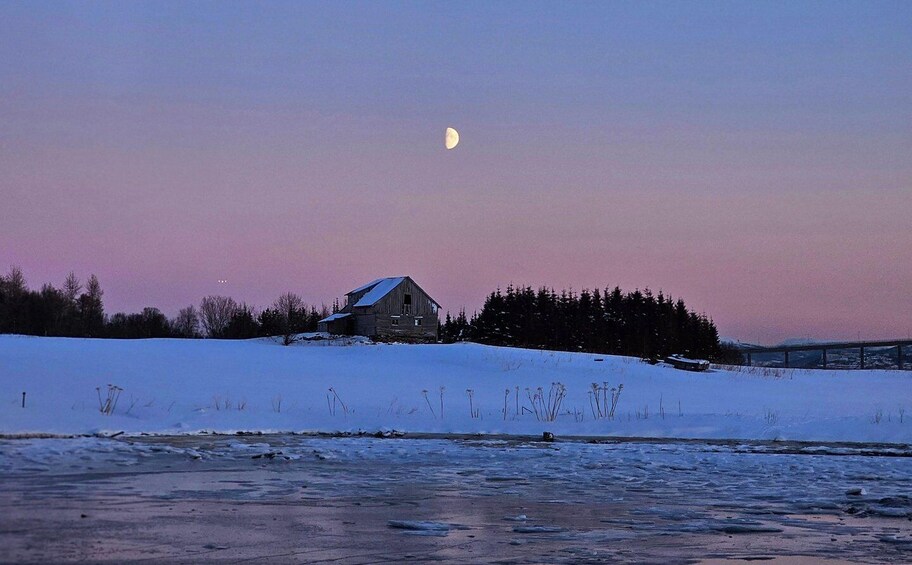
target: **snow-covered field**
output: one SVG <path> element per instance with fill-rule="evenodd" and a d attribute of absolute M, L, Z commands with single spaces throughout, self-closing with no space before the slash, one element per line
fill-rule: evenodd
<path fill-rule="evenodd" d="M 814 371 L 747 368 L 693 373 L 622 357 L 489 347 L 475 344 L 433 345 L 368 344 L 354 340 L 304 342 L 285 347 L 268 339 L 243 341 L 199 340 L 104 340 L 0 336 L 0 434 L 171 433 L 268 431 L 374 432 L 380 430 L 439 433 L 484 433 L 538 435 L 547 430 L 561 436 L 604 436 L 912 443 L 912 373 L 905 371 Z M 545 421 L 552 383 L 561 383 L 566 389 L 555 421 Z M 613 418 L 596 417 L 614 388 L 623 385 Z M 101 413 L 110 384 L 123 389 L 111 415 Z M 540 386 L 544 397 L 537 416 L 530 398 Z M 591 394 L 593 383 L 606 388 L 597 407 Z"/>

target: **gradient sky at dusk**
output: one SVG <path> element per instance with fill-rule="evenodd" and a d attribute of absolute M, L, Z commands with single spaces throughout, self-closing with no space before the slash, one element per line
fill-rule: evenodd
<path fill-rule="evenodd" d="M 0 269 L 21 265 L 32 287 L 61 283 L 67 272 L 98 273 L 109 312 L 157 306 L 170 315 L 207 294 L 228 294 L 261 308 L 288 289 L 320 304 L 378 276 L 410 274 L 448 310 L 479 307 L 486 293 L 506 284 L 663 289 L 713 317 L 723 336 L 768 344 L 788 337 L 839 338 L 905 337 L 912 333 L 912 2 L 681 2 L 238 3 L 218 2 L 0 3 Z M 445 127 L 457 127 L 462 141 L 452 152 L 442 146 Z"/>

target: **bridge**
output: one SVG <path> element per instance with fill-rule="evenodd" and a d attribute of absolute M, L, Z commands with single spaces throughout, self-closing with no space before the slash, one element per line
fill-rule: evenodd
<path fill-rule="evenodd" d="M 765 347 L 755 346 L 742 347 L 741 351 L 745 357 L 747 366 L 752 365 L 754 356 L 761 354 L 782 354 L 784 359 L 783 364 L 786 368 L 790 367 L 790 353 L 799 352 L 817 351 L 821 352 L 822 368 L 828 368 L 828 352 L 835 350 L 857 350 L 859 354 L 859 368 L 865 370 L 866 350 L 874 349 L 895 348 L 895 366 L 900 370 L 907 368 L 907 364 L 905 348 L 912 347 L 912 339 L 902 340 L 868 341 L 820 343 L 803 345 Z"/>

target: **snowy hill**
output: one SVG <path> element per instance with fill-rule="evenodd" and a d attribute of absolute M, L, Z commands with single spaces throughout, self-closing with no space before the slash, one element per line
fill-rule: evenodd
<path fill-rule="evenodd" d="M 355 431 L 399 430 L 407 432 L 539 434 L 548 429 L 559 436 L 620 436 L 666 438 L 767 439 L 912 443 L 912 373 L 895 371 L 814 371 L 749 368 L 692 373 L 621 357 L 491 347 L 474 344 L 434 345 L 366 344 L 356 340 L 307 342 L 284 347 L 269 340 L 104 340 L 8 336 L 0 336 L 0 434 L 41 433 L 70 434 L 105 432 L 191 433 L 201 431 Z M 110 384 L 123 389 L 110 415 L 102 413 Z M 597 417 L 610 409 L 611 389 L 623 384 L 613 418 Z M 546 417 L 560 393 L 564 395 L 554 422 Z M 598 406 L 592 394 L 593 382 L 600 386 Z M 542 400 L 534 398 L 538 387 L 542 387 Z"/>

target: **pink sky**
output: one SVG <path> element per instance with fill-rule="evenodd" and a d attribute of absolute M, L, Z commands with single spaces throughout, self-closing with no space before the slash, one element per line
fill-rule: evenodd
<path fill-rule="evenodd" d="M 912 156 L 909 41 L 888 14 L 855 25 L 849 13 L 809 39 L 801 28 L 758 32 L 752 20 L 731 16 L 730 25 L 757 33 L 729 37 L 668 24 L 667 33 L 603 40 L 601 28 L 561 35 L 544 28 L 531 32 L 542 52 L 505 48 L 474 26 L 475 43 L 456 53 L 440 52 L 437 35 L 399 35 L 393 22 L 371 34 L 329 30 L 343 40 L 314 44 L 270 19 L 276 33 L 241 26 L 230 13 L 200 28 L 193 18 L 157 21 L 151 15 L 84 13 L 76 3 L 69 14 L 50 20 L 7 5 L 7 21 L 30 20 L 47 32 L 26 34 L 0 23 L 0 35 L 20 58 L 0 57 L 0 268 L 21 265 L 32 287 L 62 282 L 68 270 L 100 276 L 108 312 L 157 306 L 168 314 L 209 294 L 227 294 L 261 308 L 289 289 L 313 303 L 325 303 L 378 276 L 409 274 L 449 311 L 478 308 L 490 290 L 512 284 L 574 289 L 613 286 L 661 289 L 713 317 L 723 337 L 770 344 L 785 338 L 886 338 L 912 335 L 912 217 L 909 206 Z M 458 128 L 462 141 L 454 151 L 442 148 L 445 126 Z M 350 23 L 372 30 L 373 19 Z"/>

